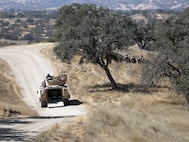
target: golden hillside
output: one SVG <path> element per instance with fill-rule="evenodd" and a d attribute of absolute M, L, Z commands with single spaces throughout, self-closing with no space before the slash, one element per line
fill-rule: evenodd
<path fill-rule="evenodd" d="M 176 96 L 174 92 L 171 88 L 168 81 L 162 81 L 159 85 L 163 87 L 156 88 L 152 88 L 149 90 L 144 90 L 140 85 L 140 75 L 143 64 L 115 63 L 111 63 L 110 70 L 119 88 L 118 90 L 111 90 L 108 80 L 104 72 L 100 67 L 90 64 L 78 65 L 78 57 L 75 57 L 70 65 L 66 64 L 60 62 L 53 53 L 53 49 L 45 49 L 40 52 L 51 58 L 57 71 L 57 73 L 63 70 L 68 73 L 68 79 L 67 84 L 68 84 L 72 99 L 76 98 L 83 102 L 87 105 L 89 110 L 87 114 L 84 116 L 74 119 L 70 125 L 58 124 L 48 131 L 43 133 L 35 138 L 35 141 L 57 141 L 68 142 L 72 141 L 91 142 L 101 141 L 106 142 L 156 142 L 162 141 L 171 142 L 176 142 L 180 141 L 185 142 L 189 141 L 189 125 L 188 121 L 189 113 L 185 104 L 185 100 L 181 97 Z M 129 49 L 129 54 L 137 55 L 142 54 L 146 60 L 151 58 L 152 54 L 134 47 Z"/>

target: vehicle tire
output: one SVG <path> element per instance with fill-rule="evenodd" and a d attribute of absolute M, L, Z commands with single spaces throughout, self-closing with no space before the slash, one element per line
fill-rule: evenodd
<path fill-rule="evenodd" d="M 41 101 L 41 107 L 47 107 L 47 105 L 46 101 Z"/>
<path fill-rule="evenodd" d="M 69 104 L 69 100 L 68 99 L 64 99 L 64 106 L 67 106 Z"/>

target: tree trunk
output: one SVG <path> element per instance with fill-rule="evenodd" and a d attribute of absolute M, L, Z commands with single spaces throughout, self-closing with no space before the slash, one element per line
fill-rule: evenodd
<path fill-rule="evenodd" d="M 186 99 L 188 108 L 189 110 L 189 93 L 186 94 Z"/>
<path fill-rule="evenodd" d="M 117 85 L 112 76 L 110 73 L 110 72 L 107 66 L 105 66 L 103 67 L 105 71 L 107 76 L 108 76 L 108 80 L 109 79 L 111 83 L 112 89 L 116 89 L 117 87 Z"/>

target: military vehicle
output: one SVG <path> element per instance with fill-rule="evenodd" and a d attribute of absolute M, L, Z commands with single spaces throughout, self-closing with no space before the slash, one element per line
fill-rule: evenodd
<path fill-rule="evenodd" d="M 51 107 L 64 106 L 68 105 L 68 100 L 69 102 L 70 95 L 68 91 L 68 88 L 66 84 L 67 77 L 66 73 L 62 73 L 58 76 L 52 76 L 49 74 L 47 75 L 45 80 L 41 82 L 41 84 L 39 90 L 37 91 L 39 94 L 39 98 L 41 105 L 41 107 Z"/>

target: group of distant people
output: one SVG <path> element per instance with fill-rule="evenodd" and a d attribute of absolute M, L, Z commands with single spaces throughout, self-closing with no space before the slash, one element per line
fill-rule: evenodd
<path fill-rule="evenodd" d="M 144 61 L 144 59 L 143 55 L 139 56 L 135 56 L 137 57 L 133 56 L 130 57 L 127 55 L 126 54 L 124 59 L 126 63 L 139 63 Z"/>

